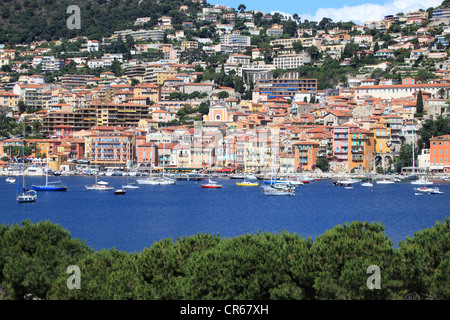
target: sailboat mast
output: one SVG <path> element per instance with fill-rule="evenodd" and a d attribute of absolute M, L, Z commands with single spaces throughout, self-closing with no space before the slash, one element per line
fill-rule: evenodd
<path fill-rule="evenodd" d="M 414 141 L 414 127 L 412 122 L 412 126 L 412 154 L 412 167 L 413 165 L 412 172 L 414 176 L 415 170 L 415 161 L 414 150 L 415 146 Z"/>

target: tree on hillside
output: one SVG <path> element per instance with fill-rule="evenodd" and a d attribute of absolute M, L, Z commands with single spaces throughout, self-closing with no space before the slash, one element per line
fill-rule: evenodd
<path fill-rule="evenodd" d="M 244 4 L 240 4 L 238 7 L 238 9 L 240 12 L 244 12 L 246 10 L 246 6 Z"/>
<path fill-rule="evenodd" d="M 59 275 L 64 274 L 67 280 L 68 276 L 66 272 L 67 267 L 75 264 L 77 260 L 92 251 L 86 246 L 84 242 L 71 238 L 70 233 L 59 226 L 47 221 L 33 224 L 29 220 L 22 222 L 21 226 L 16 224 L 12 225 L 9 229 L 0 231 L 0 279 L 2 283 L 3 295 L 10 298 L 19 300 L 24 299 L 25 294 L 40 298 L 46 298 L 47 293 Z"/>
<path fill-rule="evenodd" d="M 416 105 L 416 113 L 421 114 L 423 113 L 423 102 L 422 93 L 420 89 L 417 96 Z"/>
<path fill-rule="evenodd" d="M 430 143 L 429 139 L 433 137 L 450 134 L 450 118 L 445 118 L 442 116 L 438 116 L 436 120 L 427 119 L 422 125 L 421 136 L 418 142 L 418 147 L 419 145 L 420 150 L 424 148 L 430 148 Z"/>

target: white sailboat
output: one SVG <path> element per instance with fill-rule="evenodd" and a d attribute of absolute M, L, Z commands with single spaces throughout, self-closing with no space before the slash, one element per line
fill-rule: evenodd
<path fill-rule="evenodd" d="M 88 186 L 90 185 L 87 185 L 85 186 L 87 190 L 102 191 L 110 191 L 114 189 L 111 185 L 110 187 L 107 182 L 102 181 L 98 182 L 98 176 L 96 173 L 95 180 L 95 184 Z"/>
<path fill-rule="evenodd" d="M 153 169 L 153 165 L 151 165 L 151 172 L 149 177 L 141 179 L 136 180 L 138 184 L 143 185 L 175 185 L 176 183 L 176 179 L 165 177 L 164 161 L 165 145 L 165 141 L 164 144 L 164 148 L 163 146 L 164 154 L 163 152 L 162 171 L 162 177 L 153 177 L 152 175 Z M 151 158 L 151 162 L 152 164 L 152 160 Z"/>
<path fill-rule="evenodd" d="M 131 175 L 127 174 L 127 183 L 124 185 L 122 185 L 123 190 L 124 189 L 139 189 L 139 186 L 136 185 L 129 182 L 129 176 Z"/>
<path fill-rule="evenodd" d="M 21 159 L 19 171 L 19 178 L 17 186 L 17 192 L 16 199 L 18 203 L 24 203 L 35 202 L 37 199 L 37 194 L 35 190 L 29 190 L 25 188 L 25 180 L 22 169 L 22 164 L 24 161 L 24 156 L 25 134 L 25 128 L 26 126 L 24 122 L 24 131 L 22 144 L 21 155 Z M 21 181 L 22 179 L 22 183 L 21 185 Z"/>
<path fill-rule="evenodd" d="M 370 180 L 365 181 L 361 182 L 361 186 L 364 187 L 373 187 L 373 175 L 371 175 Z"/>

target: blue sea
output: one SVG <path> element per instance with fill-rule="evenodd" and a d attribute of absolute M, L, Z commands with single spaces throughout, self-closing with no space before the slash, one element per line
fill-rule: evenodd
<path fill-rule="evenodd" d="M 223 184 L 223 189 L 202 189 L 198 181 L 178 181 L 176 185 L 162 186 L 149 186 L 141 185 L 139 189 L 129 189 L 125 195 L 116 195 L 111 191 L 102 192 L 86 190 L 85 185 L 94 184 L 94 177 L 73 176 L 60 178 L 69 189 L 65 192 L 38 192 L 37 203 L 18 204 L 15 199 L 17 185 L 5 183 L 6 176 L 1 178 L 0 185 L 0 224 L 20 223 L 27 219 L 35 222 L 47 220 L 59 224 L 70 232 L 71 236 L 85 241 L 88 246 L 98 250 L 114 248 L 125 252 L 140 252 L 159 240 L 193 235 L 197 233 L 208 233 L 227 238 L 249 233 L 266 232 L 274 233 L 286 230 L 306 238 L 310 235 L 313 239 L 336 226 L 355 221 L 377 222 L 385 226 L 385 231 L 395 246 L 407 237 L 413 237 L 415 232 L 432 227 L 439 221 L 443 221 L 450 214 L 450 182 L 438 180 L 433 183 L 445 194 L 415 196 L 414 186 L 405 181 L 390 185 L 376 185 L 372 188 L 365 188 L 356 183 L 353 189 L 333 186 L 331 180 L 316 181 L 297 187 L 295 196 L 266 196 L 256 187 L 238 187 L 233 179 L 214 179 Z M 120 188 L 127 180 L 123 177 L 101 177 L 112 186 Z M 33 183 L 43 183 L 42 177 L 26 177 L 26 184 L 28 188 Z M 130 177 L 130 182 L 136 179 Z"/>

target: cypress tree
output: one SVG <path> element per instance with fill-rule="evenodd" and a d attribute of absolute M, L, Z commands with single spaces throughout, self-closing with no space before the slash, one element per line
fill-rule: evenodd
<path fill-rule="evenodd" d="M 417 96 L 416 107 L 416 113 L 422 114 L 423 112 L 423 100 L 421 91 L 419 89 L 419 92 Z"/>

